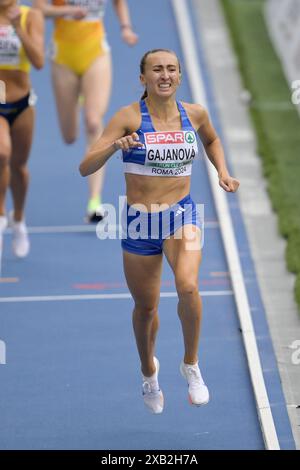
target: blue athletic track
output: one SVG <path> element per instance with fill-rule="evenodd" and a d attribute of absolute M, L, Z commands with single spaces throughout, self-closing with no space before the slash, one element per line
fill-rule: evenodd
<path fill-rule="evenodd" d="M 16 260 L 11 251 L 11 233 L 5 234 L 2 273 L 0 285 L 0 339 L 6 347 L 6 364 L 0 364 L 0 449 L 265 449 L 229 274 L 206 167 L 202 158 L 193 165 L 192 195 L 196 202 L 205 205 L 205 239 L 199 283 L 199 288 L 203 295 L 203 322 L 199 353 L 200 367 L 211 392 L 211 401 L 206 407 L 194 408 L 188 404 L 186 384 L 178 371 L 183 352 L 182 335 L 176 311 L 177 302 L 172 274 L 165 259 L 162 280 L 160 310 L 161 327 L 158 335 L 157 352 L 161 364 L 160 383 L 165 395 L 165 411 L 158 417 L 147 413 L 141 395 L 140 366 L 131 325 L 132 300 L 127 289 L 122 269 L 122 256 L 119 239 L 98 240 L 94 229 L 86 226 L 83 221 L 87 197 L 87 182 L 79 175 L 78 166 L 85 149 L 83 131 L 76 145 L 66 146 L 60 136 L 50 81 L 49 63 L 42 71 L 32 73 L 34 88 L 38 96 L 36 133 L 30 161 L 31 181 L 26 213 L 32 245 L 30 256 L 24 260 Z M 129 3 L 135 28 L 140 37 L 136 48 L 130 48 L 121 42 L 118 24 L 110 4 L 105 19 L 113 57 L 114 76 L 112 96 L 107 119 L 121 106 L 137 100 L 143 91 L 139 81 L 139 60 L 146 50 L 163 46 L 177 51 L 183 65 L 183 81 L 178 97 L 185 101 L 193 101 L 185 71 L 185 59 L 180 43 L 171 1 L 154 0 L 150 2 L 133 0 Z M 236 196 L 229 194 L 228 199 L 250 303 L 264 377 L 280 447 L 284 449 L 295 449 L 264 311 Z M 120 155 L 116 154 L 107 164 L 103 201 L 118 207 L 118 198 L 126 192 Z M 213 121 L 218 130 L 222 134 L 205 65 L 205 51 L 197 44 L 198 52 Z M 51 26 L 47 25 L 48 46 Z M 150 21 L 155 11 L 155 25 Z"/>

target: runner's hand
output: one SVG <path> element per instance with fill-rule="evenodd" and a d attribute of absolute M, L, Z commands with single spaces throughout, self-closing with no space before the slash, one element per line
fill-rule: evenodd
<path fill-rule="evenodd" d="M 227 192 L 236 192 L 240 184 L 238 180 L 232 177 L 228 174 L 224 175 L 226 176 L 219 175 L 219 185 Z"/>
<path fill-rule="evenodd" d="M 17 29 L 21 27 L 21 11 L 20 7 L 16 5 L 12 7 L 7 10 L 6 16 L 14 28 Z"/>
<path fill-rule="evenodd" d="M 86 8 L 74 6 L 71 6 L 70 9 L 69 15 L 75 19 L 79 19 L 78 20 L 85 18 L 87 15 L 88 11 Z"/>
<path fill-rule="evenodd" d="M 138 35 L 135 33 L 134 32 L 130 26 L 127 26 L 122 28 L 122 37 L 123 41 L 127 43 L 130 46 L 132 46 L 136 44 L 138 40 Z"/>
<path fill-rule="evenodd" d="M 138 147 L 143 147 L 143 143 L 139 141 L 139 137 L 137 133 L 135 132 L 134 132 L 131 134 L 123 137 L 115 141 L 114 145 L 117 151 L 118 149 L 125 150 L 129 150 L 129 148 Z"/>

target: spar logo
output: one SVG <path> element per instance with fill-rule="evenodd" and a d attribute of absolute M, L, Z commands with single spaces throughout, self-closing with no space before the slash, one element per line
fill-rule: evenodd
<path fill-rule="evenodd" d="M 176 131 L 172 132 L 161 132 L 145 133 L 146 143 L 147 144 L 169 144 L 180 144 L 184 143 L 184 132 L 182 131 Z"/>
<path fill-rule="evenodd" d="M 194 143 L 195 139 L 195 136 L 193 132 L 190 131 L 185 133 L 185 141 L 190 144 Z"/>

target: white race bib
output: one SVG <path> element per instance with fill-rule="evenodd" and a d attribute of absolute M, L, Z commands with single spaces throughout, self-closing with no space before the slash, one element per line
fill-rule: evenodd
<path fill-rule="evenodd" d="M 75 6 L 84 8 L 88 11 L 87 16 L 86 16 L 81 20 L 84 21 L 97 21 L 102 19 L 104 15 L 106 0 L 67 0 L 67 4 L 71 6 Z M 64 18 L 71 19 L 71 17 L 67 16 Z"/>
<path fill-rule="evenodd" d="M 198 149 L 196 137 L 194 131 L 163 131 L 159 132 L 153 132 L 145 133 L 145 141 L 146 153 L 145 166 L 147 170 L 146 174 L 150 174 L 154 176 L 187 176 L 191 175 L 191 167 L 194 160 L 198 153 Z"/>
<path fill-rule="evenodd" d="M 10 65 L 17 66 L 20 62 L 20 50 L 22 45 L 20 40 L 16 33 L 14 28 L 10 25 L 2 25 L 0 28 L 0 65 Z"/>

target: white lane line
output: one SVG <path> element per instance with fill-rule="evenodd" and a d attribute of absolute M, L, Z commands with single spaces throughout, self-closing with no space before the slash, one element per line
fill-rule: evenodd
<path fill-rule="evenodd" d="M 38 302 L 61 301 L 93 300 L 120 299 L 131 299 L 131 293 L 122 293 L 118 294 L 116 293 L 114 294 L 98 294 L 64 295 L 42 296 L 11 297 L 0 297 L 0 303 L 7 303 L 30 302 Z M 234 293 L 230 290 L 225 290 L 223 291 L 205 291 L 199 292 L 201 296 L 230 296 Z M 177 297 L 177 292 L 162 292 L 160 295 L 161 298 L 166 298 Z"/>
<path fill-rule="evenodd" d="M 71 226 L 36 226 L 28 227 L 28 233 L 33 234 L 46 234 L 69 233 L 85 233 L 87 232 L 96 233 L 96 225 L 73 225 L 75 226 L 69 225 Z M 9 228 L 8 228 L 5 233 L 12 233 L 11 229 Z M 112 230 L 117 229 L 119 228 L 114 226 L 113 225 Z"/>
<path fill-rule="evenodd" d="M 2 266 L 3 250 L 3 238 L 1 234 L 0 237 L 0 278 L 2 275 Z"/>
<path fill-rule="evenodd" d="M 275 426 L 266 389 L 254 331 L 248 299 L 239 258 L 238 251 L 227 201 L 225 194 L 219 189 L 217 174 L 207 157 L 205 160 L 207 165 L 210 182 L 220 224 L 223 242 L 232 282 L 247 358 L 253 388 L 256 400 L 257 408 L 266 449 L 271 450 L 280 449 Z M 195 44 L 195 38 L 193 33 L 193 29 L 188 10 L 186 0 L 172 0 L 175 15 L 190 85 L 194 102 L 203 104 L 208 107 L 199 61 Z"/>
<path fill-rule="evenodd" d="M 96 229 L 97 225 L 87 225 L 53 226 L 31 226 L 27 227 L 29 234 L 56 234 L 63 233 L 61 234 L 68 233 L 96 233 Z M 120 225 L 109 225 L 108 231 L 105 233 L 112 234 L 116 234 L 118 239 L 118 234 L 122 233 L 121 230 L 122 230 Z M 214 221 L 205 221 L 205 229 L 214 229 L 219 227 L 218 221 Z M 3 234 L 11 234 L 12 232 L 9 227 Z"/>

